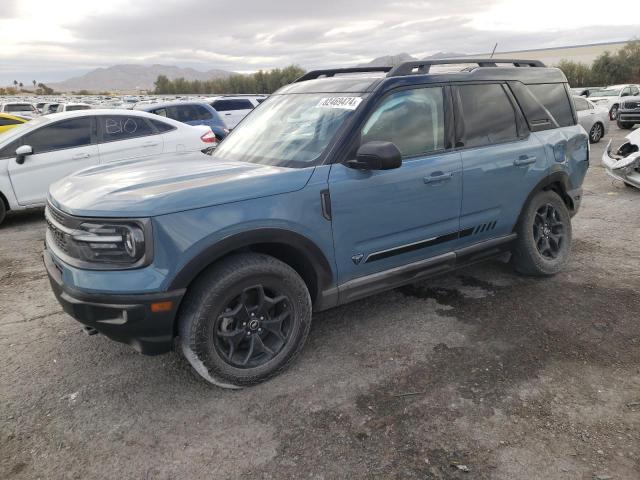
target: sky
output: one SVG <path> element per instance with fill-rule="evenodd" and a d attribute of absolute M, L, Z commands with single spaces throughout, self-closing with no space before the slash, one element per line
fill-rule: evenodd
<path fill-rule="evenodd" d="M 439 52 L 486 53 L 498 42 L 498 52 L 625 40 L 640 36 L 640 15 L 630 13 L 631 0 L 430 0 L 127 0 L 0 0 L 0 85 L 9 84 L 15 79 L 28 85 L 31 81 L 54 82 L 84 73 L 94 68 L 126 63 L 175 65 L 205 70 L 216 68 L 238 72 L 247 72 L 284 66 L 294 63 L 306 69 L 359 64 L 380 56 L 406 52 L 419 58 Z"/>

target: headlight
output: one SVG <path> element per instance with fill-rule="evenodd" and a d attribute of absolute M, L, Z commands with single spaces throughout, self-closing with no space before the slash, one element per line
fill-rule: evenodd
<path fill-rule="evenodd" d="M 82 223 L 72 235 L 72 239 L 82 260 L 90 262 L 128 264 L 136 263 L 145 255 L 145 235 L 142 227 L 136 224 Z"/>

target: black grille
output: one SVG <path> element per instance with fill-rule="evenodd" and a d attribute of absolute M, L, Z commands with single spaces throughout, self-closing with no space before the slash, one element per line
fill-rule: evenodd
<path fill-rule="evenodd" d="M 629 101 L 624 103 L 624 108 L 627 109 L 636 109 L 640 108 L 640 102 L 633 101 Z"/>
<path fill-rule="evenodd" d="M 69 226 L 69 220 L 68 216 L 61 212 L 56 209 L 50 205 L 48 205 L 47 208 L 47 212 L 51 217 L 54 220 L 64 226 Z"/>
<path fill-rule="evenodd" d="M 63 231 L 62 227 L 71 228 L 77 228 L 78 220 L 65 214 L 49 204 L 46 209 L 45 214 L 49 236 L 49 238 L 57 248 L 68 254 L 70 253 L 71 241 L 69 234 Z"/>
<path fill-rule="evenodd" d="M 50 237 L 54 242 L 56 246 L 65 252 L 68 253 L 67 235 L 60 230 L 47 219 L 47 223 L 49 234 L 50 232 Z"/>

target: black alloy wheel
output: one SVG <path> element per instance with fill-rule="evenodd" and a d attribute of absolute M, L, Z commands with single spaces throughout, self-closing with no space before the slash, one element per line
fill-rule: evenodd
<path fill-rule="evenodd" d="M 564 225 L 558 212 L 552 204 L 545 204 L 539 208 L 536 212 L 533 225 L 533 235 L 536 247 L 539 253 L 545 258 L 553 260 L 557 258 L 562 248 L 565 238 Z"/>
<path fill-rule="evenodd" d="M 228 304 L 222 314 L 218 316 L 214 329 L 214 344 L 220 355 L 229 365 L 238 368 L 254 368 L 262 365 L 274 358 L 287 345 L 291 332 L 291 303 L 288 297 L 260 284 L 245 289 Z"/>

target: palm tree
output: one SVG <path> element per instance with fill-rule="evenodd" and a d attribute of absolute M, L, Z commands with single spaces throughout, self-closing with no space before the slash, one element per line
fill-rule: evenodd
<path fill-rule="evenodd" d="M 17 87 L 18 86 L 18 82 L 19 81 L 15 80 L 13 82 L 14 87 Z"/>
<path fill-rule="evenodd" d="M 22 82 L 21 83 L 20 81 L 19 86 L 22 91 L 23 86 L 24 86 Z"/>
<path fill-rule="evenodd" d="M 32 82 L 35 89 L 37 83 L 36 80 L 32 80 Z"/>

